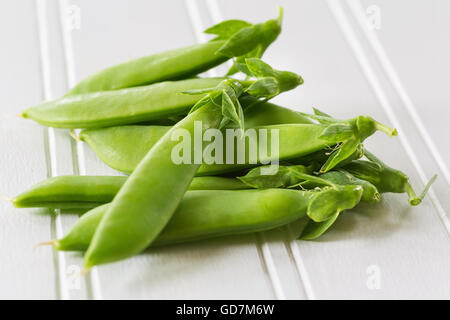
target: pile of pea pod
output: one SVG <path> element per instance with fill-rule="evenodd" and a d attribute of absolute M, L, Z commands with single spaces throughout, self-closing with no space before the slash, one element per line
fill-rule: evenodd
<path fill-rule="evenodd" d="M 329 229 L 341 214 L 363 202 L 373 203 L 381 201 L 382 192 L 405 193 L 411 205 L 419 205 L 435 177 L 431 179 L 422 193 L 417 195 L 409 183 L 407 175 L 388 166 L 364 147 L 364 141 L 378 130 L 394 137 L 398 132 L 369 117 L 359 115 L 347 120 L 340 120 L 316 109 L 310 114 L 298 112 L 270 103 L 270 99 L 286 91 L 293 90 L 304 83 L 302 77 L 293 72 L 277 70 L 260 59 L 281 32 L 282 14 L 281 8 L 277 18 L 255 24 L 240 20 L 226 20 L 204 31 L 215 36 L 211 41 L 147 56 L 107 68 L 83 80 L 62 97 L 25 110 L 21 116 L 47 126 L 68 129 L 75 138 L 87 144 L 105 164 L 124 174 L 115 176 L 59 176 L 42 181 L 11 200 L 14 206 L 21 208 L 42 207 L 80 213 L 80 218 L 63 238 L 48 242 L 57 250 L 83 251 L 86 270 L 94 266 L 122 260 L 138 254 L 150 246 L 160 246 L 221 236 L 229 236 L 269 230 L 303 219 L 308 221 L 298 238 L 306 240 L 316 239 Z M 171 159 L 172 149 L 179 143 L 171 139 L 173 133 L 182 128 L 191 135 L 201 120 L 201 131 L 251 128 L 277 130 L 279 137 L 278 168 L 271 173 L 270 156 L 258 156 L 256 160 L 237 163 L 174 163 Z M 233 64 L 224 77 L 210 78 L 197 75 L 230 60 Z M 78 135 L 73 129 L 83 129 Z"/>

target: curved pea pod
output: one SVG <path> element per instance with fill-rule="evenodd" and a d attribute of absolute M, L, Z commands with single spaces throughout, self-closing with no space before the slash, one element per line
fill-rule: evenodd
<path fill-rule="evenodd" d="M 230 141 L 233 139 L 228 140 L 227 134 L 223 134 L 223 158 L 216 159 L 215 163 L 209 164 L 203 164 L 197 172 L 199 176 L 219 174 L 236 171 L 257 166 L 257 165 L 276 164 L 280 161 L 294 159 L 315 152 L 324 148 L 328 145 L 326 140 L 321 139 L 320 137 L 324 129 L 323 125 L 311 124 L 285 124 L 281 125 L 261 126 L 260 127 L 252 128 L 244 132 L 244 137 L 235 137 L 234 142 L 234 146 L 230 147 Z M 234 158 L 227 159 L 227 148 L 233 148 Z M 266 140 L 268 146 L 262 145 L 258 142 Z"/>
<path fill-rule="evenodd" d="M 270 142 L 275 131 L 279 138 L 279 160 L 285 160 L 294 159 L 322 149 L 327 147 L 327 142 L 319 137 L 324 128 L 320 125 L 312 124 L 287 124 L 283 125 L 262 126 L 255 128 L 255 135 L 247 138 L 243 147 L 245 158 L 243 164 L 237 164 L 237 158 L 234 164 L 226 164 L 226 158 L 221 158 L 222 164 L 203 164 L 198 171 L 196 175 L 213 175 L 241 170 L 241 169 L 255 166 L 262 161 L 267 162 L 271 161 L 270 155 L 271 147 L 267 147 L 268 155 L 264 158 L 259 156 L 260 149 L 257 142 L 263 134 Z M 92 130 L 85 130 L 81 132 L 80 139 L 87 142 L 100 159 L 109 166 L 124 173 L 131 173 L 149 150 L 159 141 L 158 135 L 166 133 L 170 128 L 157 126 L 124 126 Z M 257 146 L 257 156 L 256 163 L 250 164 L 249 151 L 250 145 Z M 223 134 L 223 150 L 222 154 L 226 156 L 226 134 Z M 233 152 L 236 156 L 239 140 L 235 136 Z"/>
<path fill-rule="evenodd" d="M 218 126 L 222 118 L 219 107 L 213 103 L 209 103 L 192 113 L 169 130 L 147 154 L 119 191 L 107 211 L 104 218 L 97 229 L 90 246 L 84 258 L 86 267 L 121 260 L 139 253 L 144 249 L 154 240 L 171 218 L 200 165 L 196 164 L 176 164 L 172 159 L 172 149 L 177 145 L 177 141 L 172 140 L 172 133 L 176 130 L 186 130 L 190 136 L 194 136 L 195 122 L 201 122 L 201 132 L 209 128 L 213 128 Z M 193 155 L 194 149 L 190 148 L 189 152 Z"/>
<path fill-rule="evenodd" d="M 122 186 L 128 177 L 120 176 L 58 176 L 40 182 L 11 200 L 14 206 L 19 208 L 42 207 L 64 209 L 75 209 L 92 208 L 107 203 L 111 202 Z M 229 190 L 248 189 L 249 187 L 237 179 L 220 177 L 198 177 L 193 179 L 188 190 Z"/>
<path fill-rule="evenodd" d="M 154 54 L 136 59 L 107 68 L 83 80 L 65 95 L 81 94 L 94 92 L 114 90 L 170 80 L 185 79 L 205 71 L 222 63 L 231 58 L 245 55 L 240 61 L 246 57 L 261 57 L 265 50 L 277 37 L 281 30 L 281 13 L 277 20 L 273 19 L 254 25 L 248 22 L 240 20 L 230 20 L 224 21 L 206 30 L 205 33 L 216 34 L 216 38 L 212 41 Z"/>
<path fill-rule="evenodd" d="M 95 129 L 86 129 L 81 132 L 79 138 L 88 144 L 101 160 L 109 166 L 119 171 L 130 174 L 151 148 L 171 127 L 165 126 L 151 126 L 133 125 L 131 126 L 123 126 Z M 267 125 L 289 123 L 311 123 L 311 121 L 294 111 L 268 102 L 259 102 L 254 98 L 248 96 L 241 100 L 244 108 L 244 115 L 246 127 L 250 128 L 263 125 Z M 231 123 L 230 127 L 234 127 Z"/>
<path fill-rule="evenodd" d="M 302 191 L 287 189 L 266 189 L 262 190 L 243 190 L 227 191 L 223 190 L 193 191 L 188 191 L 170 221 L 151 246 L 159 246 L 194 241 L 222 236 L 250 233 L 268 230 L 290 223 L 307 215 L 309 204 L 320 195 L 322 191 Z M 83 251 L 87 248 L 110 203 L 96 208 L 85 214 L 74 224 L 65 237 L 51 242 L 56 249 L 67 251 Z M 352 193 L 342 192 L 341 197 L 353 197 Z M 331 208 L 331 212 L 335 212 L 335 208 Z"/>
<path fill-rule="evenodd" d="M 45 102 L 37 106 L 28 109 L 23 112 L 22 116 L 47 126 L 61 128 L 94 128 L 128 124 L 160 119 L 187 113 L 192 106 L 206 94 L 192 95 L 181 94 L 182 91 L 216 87 L 224 78 L 198 78 L 187 80 L 163 82 L 147 86 L 125 89 L 76 95 L 61 98 L 53 101 Z"/>
<path fill-rule="evenodd" d="M 420 195 L 416 195 L 416 194 L 409 182 L 409 177 L 399 170 L 390 167 L 384 163 L 369 151 L 365 150 L 364 154 L 370 161 L 362 160 L 356 160 L 344 166 L 343 169 L 344 169 L 354 176 L 360 179 L 365 180 L 371 183 L 382 193 L 388 192 L 399 193 L 406 193 L 409 199 L 409 203 L 414 206 L 420 204 L 430 187 L 437 177 L 436 174 L 431 178 Z"/>
<path fill-rule="evenodd" d="M 224 62 L 230 58 L 217 52 L 220 47 L 224 45 L 224 41 L 217 41 L 199 44 L 159 53 L 139 58 L 107 68 L 95 74 L 88 77 L 80 82 L 65 95 L 71 95 L 82 94 L 103 91 L 116 90 L 131 87 L 145 85 L 163 81 L 187 78 L 205 71 Z"/>

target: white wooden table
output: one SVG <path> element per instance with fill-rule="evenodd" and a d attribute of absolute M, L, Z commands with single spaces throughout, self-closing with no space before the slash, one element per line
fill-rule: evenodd
<path fill-rule="evenodd" d="M 338 117 L 367 114 L 399 130 L 399 137 L 390 139 L 378 133 L 365 144 L 392 166 L 402 169 L 411 176 L 412 184 L 419 190 L 434 172 L 440 175 L 421 206 L 413 208 L 408 205 L 405 195 L 386 195 L 380 205 L 362 205 L 341 217 L 332 230 L 316 242 L 295 241 L 287 228 L 266 233 L 156 249 L 126 261 L 94 269 L 87 277 L 75 278 L 83 261 L 80 254 L 55 253 L 50 247 L 32 250 L 34 244 L 63 234 L 77 220 L 77 215 L 57 215 L 45 210 L 15 209 L 5 201 L 0 201 L 0 298 L 85 299 L 174 299 L 178 298 L 223 299 L 436 298 L 450 298 L 450 203 L 449 144 L 450 92 L 448 88 L 449 60 L 450 1 L 444 0 L 331 0 L 327 1 L 299 0 L 168 0 L 162 1 L 90 0 L 9 0 L 0 2 L 0 86 L 1 90 L 0 119 L 0 194 L 13 196 L 35 183 L 51 176 L 66 174 L 118 174 L 100 162 L 91 150 L 70 138 L 67 130 L 53 130 L 13 116 L 26 107 L 60 96 L 80 79 L 104 67 L 132 58 L 205 40 L 201 30 L 223 19 L 238 18 L 258 22 L 275 16 L 277 3 L 285 7 L 284 30 L 275 45 L 269 49 L 264 59 L 275 66 L 300 73 L 306 79 L 303 86 L 276 99 L 281 104 L 305 112 L 315 105 Z"/>

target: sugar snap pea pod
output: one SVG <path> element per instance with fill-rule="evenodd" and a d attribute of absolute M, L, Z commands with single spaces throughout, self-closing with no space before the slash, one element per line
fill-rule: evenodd
<path fill-rule="evenodd" d="M 67 93 L 66 96 L 121 89 L 150 84 L 158 82 L 187 78 L 207 70 L 224 62 L 230 58 L 216 52 L 224 43 L 224 41 L 218 41 L 199 44 L 159 53 L 139 58 L 107 68 L 86 78 L 80 82 Z"/>
<path fill-rule="evenodd" d="M 236 80 L 228 79 L 223 81 L 215 88 L 207 92 L 207 96 L 198 101 L 193 107 L 189 115 L 173 127 L 153 146 L 122 187 L 112 202 L 95 233 L 92 241 L 84 257 L 85 268 L 89 268 L 95 265 L 121 260 L 139 253 L 152 243 L 169 221 L 200 166 L 194 162 L 184 163 L 176 163 L 173 158 L 173 152 L 177 150 L 178 142 L 173 140 L 179 138 L 178 134 L 183 133 L 182 137 L 187 135 L 188 139 L 203 134 L 206 129 L 212 128 L 217 129 L 231 121 L 238 124 L 240 128 L 244 127 L 243 111 L 238 99 L 248 87 L 249 82 L 244 83 Z M 300 76 L 289 72 L 278 73 L 274 83 L 284 91 L 295 87 L 303 82 Z M 197 157 L 195 143 L 183 151 L 183 156 L 190 155 L 191 159 Z M 252 59 L 247 62 L 253 65 L 265 64 L 257 59 Z M 255 80 L 250 81 L 250 85 L 257 82 L 265 74 L 258 74 Z M 189 94 L 195 94 L 192 90 Z M 203 153 L 203 147 L 199 150 Z"/>
<path fill-rule="evenodd" d="M 328 124 L 326 131 L 322 134 L 321 138 L 326 140 L 331 144 L 337 144 L 336 150 L 331 154 L 321 168 L 320 172 L 325 173 L 333 168 L 354 153 L 367 137 L 369 137 L 377 131 L 383 132 L 390 136 L 396 136 L 398 132 L 394 129 L 392 129 L 367 116 L 361 116 L 348 120 L 341 120 L 335 119 L 321 111 L 314 109 L 314 115 L 300 113 L 323 124 Z"/>
<path fill-rule="evenodd" d="M 219 35 L 219 37 L 208 43 L 199 44 L 150 55 L 107 68 L 83 80 L 70 90 L 66 95 L 82 94 L 103 91 L 115 90 L 154 83 L 163 81 L 187 78 L 205 71 L 222 63 L 231 58 L 256 51 L 260 54 L 252 56 L 260 58 L 265 49 L 276 39 L 281 30 L 281 17 L 277 20 L 270 20 L 264 23 L 253 25 L 244 21 L 228 20 L 210 28 L 205 32 Z M 257 29 L 257 32 L 247 33 L 243 32 L 243 28 Z M 235 39 L 240 39 L 245 45 L 238 44 Z"/>
<path fill-rule="evenodd" d="M 192 95 L 185 95 L 180 92 L 187 90 L 211 88 L 218 85 L 224 78 L 198 78 L 185 80 L 163 82 L 145 86 L 112 91 L 91 93 L 64 97 L 53 101 L 45 102 L 37 106 L 28 109 L 23 112 L 22 116 L 33 120 L 47 126 L 62 128 L 87 128 L 104 127 L 127 124 L 160 119 L 187 113 L 192 106 L 206 94 Z"/>
<path fill-rule="evenodd" d="M 59 176 L 50 178 L 39 183 L 12 199 L 11 200 L 14 206 L 19 208 L 42 207 L 64 209 L 73 209 L 92 208 L 107 203 L 111 202 L 122 186 L 128 177 L 120 176 Z M 248 189 L 249 187 L 237 179 L 220 177 L 196 177 L 189 186 L 188 190 L 227 190 Z"/>
<path fill-rule="evenodd" d="M 354 176 L 361 179 L 368 181 L 377 187 L 380 192 L 406 193 L 409 199 L 409 203 L 414 206 L 420 204 L 431 185 L 437 177 L 435 174 L 429 181 L 420 195 L 417 196 L 409 182 L 409 177 L 399 170 L 393 169 L 384 163 L 369 151 L 365 150 L 364 154 L 370 161 L 360 160 L 353 161 L 343 167 L 343 168 Z"/>
<path fill-rule="evenodd" d="M 106 128 L 90 129 L 83 130 L 80 134 L 79 138 L 88 144 L 101 160 L 109 166 L 119 171 L 130 174 L 151 148 L 171 127 L 165 126 L 154 126 L 130 125 L 128 126 L 122 126 Z M 257 126 L 266 125 L 290 123 L 312 123 L 308 119 L 291 110 L 271 103 L 265 102 L 257 103 L 257 99 L 247 96 L 240 100 L 244 109 L 244 113 L 245 123 L 247 128 L 252 128 Z M 230 128 L 235 126 L 230 124 Z"/>
<path fill-rule="evenodd" d="M 324 191 L 306 191 L 286 189 L 266 189 L 264 190 L 240 190 L 228 191 L 222 190 L 188 191 L 170 221 L 151 246 L 159 246 L 199 240 L 221 236 L 250 233 L 272 229 L 294 221 L 307 215 L 315 216 L 319 214 L 311 211 L 317 206 L 309 207 L 313 201 L 320 201 L 320 197 L 327 196 Z M 56 249 L 67 251 L 83 251 L 87 249 L 97 228 L 104 216 L 110 204 L 107 204 L 96 208 L 85 214 L 74 224 L 65 237 L 51 242 Z M 346 199 L 348 203 L 356 203 L 360 196 L 360 192 L 353 190 L 357 187 L 352 187 L 348 190 L 342 190 L 336 191 L 342 199 Z M 337 203 L 336 207 L 328 208 L 332 214 L 343 206 Z"/>
<path fill-rule="evenodd" d="M 259 157 L 259 147 L 257 141 L 263 136 L 267 136 L 267 141 L 271 140 L 273 134 L 277 133 L 279 141 L 279 149 L 278 160 L 287 161 L 294 163 L 307 164 L 312 162 L 311 154 L 318 152 L 317 160 L 320 164 L 325 162 L 332 152 L 328 152 L 329 142 L 321 137 L 326 125 L 314 124 L 285 124 L 281 125 L 260 126 L 253 128 L 255 135 L 248 135 L 243 146 L 245 157 L 243 163 L 237 163 L 237 159 L 231 164 L 227 164 L 225 158 L 220 161 L 223 163 L 203 164 L 197 172 L 198 176 L 214 175 L 237 171 L 255 166 L 259 163 L 269 162 L 273 159 Z M 109 166 L 124 173 L 131 173 L 149 150 L 169 128 L 153 126 L 124 126 L 108 128 L 83 130 L 80 135 L 80 139 L 88 143 L 99 158 Z M 257 146 L 257 157 L 254 164 L 250 164 L 249 151 L 251 145 Z M 347 158 L 342 160 L 344 164 L 360 155 L 360 146 Z M 237 154 L 238 143 L 243 143 L 235 137 L 234 153 Z M 223 135 L 224 142 L 222 144 L 225 151 L 221 154 L 226 155 L 226 136 L 225 131 Z M 336 161 L 335 166 L 341 166 Z M 135 145 L 141 146 L 135 149 Z M 135 142 L 131 145 L 129 141 Z"/>

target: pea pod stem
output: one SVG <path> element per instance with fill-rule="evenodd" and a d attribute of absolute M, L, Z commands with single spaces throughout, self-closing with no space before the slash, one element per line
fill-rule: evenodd
<path fill-rule="evenodd" d="M 379 122 L 374 120 L 376 130 L 383 132 L 389 136 L 392 137 L 392 136 L 396 136 L 398 135 L 398 131 L 394 128 L 391 128 Z"/>
<path fill-rule="evenodd" d="M 5 201 L 13 202 L 13 199 L 6 196 L 0 194 L 0 199 L 7 200 Z"/>
<path fill-rule="evenodd" d="M 372 153 L 365 148 L 364 154 L 369 161 L 363 160 L 354 160 L 342 168 L 349 172 L 356 177 L 367 181 L 373 184 L 381 192 L 406 193 L 408 196 L 409 203 L 414 206 L 420 204 L 422 200 L 428 191 L 432 183 L 436 180 L 437 176 L 435 174 L 428 182 L 419 196 L 418 197 L 409 182 L 409 177 L 399 170 L 391 168 Z"/>

